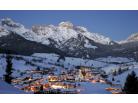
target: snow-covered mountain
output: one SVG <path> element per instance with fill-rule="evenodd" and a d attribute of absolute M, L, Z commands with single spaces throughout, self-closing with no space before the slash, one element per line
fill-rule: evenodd
<path fill-rule="evenodd" d="M 115 42 L 113 41 L 109 38 L 104 36 L 97 33 L 93 33 L 89 32 L 86 28 L 80 26 L 76 26 L 74 25 L 70 22 L 62 22 L 60 23 L 56 26 L 52 25 L 48 25 L 32 26 L 32 29 L 29 29 L 25 28 L 25 26 L 19 23 L 14 22 L 13 20 L 9 18 L 4 18 L 6 19 L 2 19 L 0 23 L 0 38 L 8 36 L 12 33 L 11 32 L 15 34 L 20 36 L 29 41 L 31 41 L 45 45 L 51 48 L 56 48 L 60 50 L 68 55 L 78 57 L 90 58 L 92 54 L 92 52 L 95 53 L 96 48 L 98 51 L 103 50 L 105 49 L 103 48 L 109 45 L 113 45 Z M 15 38 L 17 37 L 12 37 Z M 5 45 L 7 44 L 2 44 Z M 84 54 L 86 55 L 83 55 Z"/>
<path fill-rule="evenodd" d="M 85 27 L 73 25 L 71 22 L 62 22 L 57 25 L 42 25 L 34 26 L 33 25 L 31 29 L 28 29 L 23 25 L 19 23 L 14 22 L 11 18 L 6 18 L 1 20 L 0 25 L 0 48 L 8 49 L 13 51 L 14 50 L 19 53 L 24 50 L 25 52 L 20 54 L 28 53 L 27 52 L 31 52 L 28 54 L 31 54 L 37 52 L 48 52 L 57 53 L 63 54 L 66 56 L 78 57 L 85 58 L 93 58 L 109 56 L 113 56 L 134 57 L 133 53 L 137 51 L 136 49 L 136 45 L 129 42 L 127 41 L 137 41 L 137 34 L 130 36 L 126 41 L 122 43 L 118 43 L 114 41 L 109 38 L 97 33 L 93 33 L 88 31 Z M 30 47 L 29 51 L 28 50 Z M 48 50 L 51 49 L 50 51 Z"/>
<path fill-rule="evenodd" d="M 127 38 L 128 43 L 129 42 L 138 41 L 138 33 L 135 33 L 131 35 Z"/>
<path fill-rule="evenodd" d="M 23 37 L 28 40 L 35 41 L 36 41 L 37 38 L 35 36 L 36 34 L 31 31 L 32 30 L 27 29 L 21 24 L 14 22 L 12 19 L 8 18 L 4 18 L 6 19 L 2 19 L 0 23 L 0 27 L 4 29 L 6 31 L 8 31 L 7 35 L 8 35 L 10 31 L 19 35 Z M 0 36 L 3 34 L 0 32 L 2 34 Z"/>
<path fill-rule="evenodd" d="M 104 36 L 97 33 L 90 33 L 86 28 L 79 26 L 75 26 L 70 22 L 62 22 L 57 26 L 52 25 L 42 26 L 34 26 L 32 27 L 32 31 L 39 35 L 40 38 L 43 38 L 41 39 L 43 44 L 45 44 L 49 45 L 51 41 L 50 40 L 50 39 L 56 42 L 58 47 L 59 46 L 60 46 L 70 39 L 75 38 L 76 40 L 79 36 L 80 35 L 88 38 L 89 39 L 94 41 L 98 43 L 105 44 L 109 44 L 111 43 L 111 39 L 107 38 L 109 37 L 104 37 Z M 48 42 L 45 42 L 46 41 Z"/>
<path fill-rule="evenodd" d="M 21 24 L 15 22 L 11 19 L 9 18 L 5 18 L 7 19 L 2 19 L 0 25 L 1 23 L 1 29 L 4 28 L 5 30 L 12 31 L 22 36 L 28 40 L 36 41 L 37 42 L 41 42 L 43 44 L 49 45 L 51 43 L 50 39 L 56 42 L 59 46 L 64 43 L 68 40 L 72 38 L 78 38 L 78 35 L 81 34 L 81 35 L 86 37 L 98 43 L 105 44 L 109 44 L 111 43 L 111 39 L 107 37 L 104 37 L 104 36 L 97 33 L 90 33 L 86 28 L 79 26 L 75 26 L 70 22 L 62 22 L 58 24 L 60 25 L 56 26 L 52 25 L 40 26 L 34 26 L 33 25 L 32 30 L 27 29 Z"/>
<path fill-rule="evenodd" d="M 134 33 L 130 35 L 127 39 L 119 41 L 118 43 L 121 44 L 132 42 L 137 42 L 138 40 L 138 33 Z"/>

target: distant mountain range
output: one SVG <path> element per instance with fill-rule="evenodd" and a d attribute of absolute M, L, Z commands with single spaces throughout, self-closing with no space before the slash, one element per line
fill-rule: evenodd
<path fill-rule="evenodd" d="M 30 55 L 34 53 L 55 53 L 59 54 L 63 56 L 67 56 L 76 57 L 87 58 L 91 59 L 99 57 L 112 56 L 131 57 L 136 59 L 138 55 L 138 33 L 133 34 L 125 40 L 118 42 L 114 41 L 109 38 L 97 33 L 93 33 L 89 32 L 86 28 L 80 26 L 76 26 L 74 25 L 70 22 L 64 22 L 58 23 L 60 24 L 56 26 L 52 25 L 42 25 L 34 26 L 30 29 L 25 28 L 25 26 L 19 23 L 14 22 L 13 20 L 9 18 L 5 18 L 0 21 L 0 52 L 4 52 L 7 50 L 9 50 L 17 54 Z"/>

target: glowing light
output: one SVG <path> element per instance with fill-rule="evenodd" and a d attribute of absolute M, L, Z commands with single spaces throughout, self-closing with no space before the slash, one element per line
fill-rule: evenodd
<path fill-rule="evenodd" d="M 115 90 L 115 91 L 120 89 L 118 88 L 114 88 L 110 87 L 105 89 L 108 91 L 112 91 Z"/>
<path fill-rule="evenodd" d="M 99 80 L 99 82 L 104 83 L 106 82 L 103 80 Z"/>
<path fill-rule="evenodd" d="M 97 83 L 97 81 L 95 80 L 90 81 L 93 83 Z"/>
<path fill-rule="evenodd" d="M 60 85 L 52 85 L 51 88 L 56 89 L 65 89 L 65 87 Z"/>
<path fill-rule="evenodd" d="M 34 92 L 35 90 L 36 92 L 36 88 L 33 86 L 31 86 L 30 90 Z"/>

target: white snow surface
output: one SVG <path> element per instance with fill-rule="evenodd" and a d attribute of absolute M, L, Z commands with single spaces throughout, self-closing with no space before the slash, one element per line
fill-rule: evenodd
<path fill-rule="evenodd" d="M 66 67 L 72 68 L 73 67 L 81 65 L 84 66 L 91 66 L 98 67 L 102 67 L 106 65 L 106 63 L 101 62 L 88 59 L 84 59 L 71 57 L 65 57 L 65 61 L 62 61 L 63 65 Z M 57 62 L 57 61 L 59 57 L 59 55 L 55 54 L 41 53 L 35 53 L 31 56 L 38 57 L 47 58 L 47 61 L 50 61 Z"/>
<path fill-rule="evenodd" d="M 97 47 L 98 46 L 94 46 L 90 44 L 88 40 L 86 40 L 84 46 L 84 47 L 89 48 L 91 48 L 95 50 Z"/>
<path fill-rule="evenodd" d="M 138 41 L 138 32 L 131 34 L 127 39 L 117 42 L 120 44 L 124 44 L 125 43 Z"/>
<path fill-rule="evenodd" d="M 95 83 L 85 82 L 80 82 L 81 86 L 83 87 L 81 93 L 82 94 L 111 94 L 111 92 L 105 90 L 105 88 L 109 87 L 109 85 L 100 83 L 97 83 L 93 84 Z"/>
<path fill-rule="evenodd" d="M 5 36 L 9 34 L 9 31 L 8 31 L 4 28 L 1 26 L 0 27 L 0 37 Z"/>
<path fill-rule="evenodd" d="M 95 59 L 95 60 L 103 62 L 111 63 L 112 62 L 121 63 L 125 63 L 134 61 L 134 59 L 132 58 L 118 57 L 113 57 L 109 56 L 105 58 L 101 58 Z"/>
<path fill-rule="evenodd" d="M 2 80 L 0 78 L 0 94 L 27 94 L 25 92 L 16 88 L 9 84 L 8 84 Z"/>
<path fill-rule="evenodd" d="M 114 83 L 117 84 L 121 84 L 122 88 L 124 86 L 126 79 L 129 73 L 130 75 L 133 70 L 136 74 L 138 77 L 138 63 L 133 63 L 133 65 L 129 66 L 129 70 L 122 73 L 116 76 L 109 75 L 108 79 L 111 80 L 112 80 L 112 78 L 113 76 L 115 80 Z"/>

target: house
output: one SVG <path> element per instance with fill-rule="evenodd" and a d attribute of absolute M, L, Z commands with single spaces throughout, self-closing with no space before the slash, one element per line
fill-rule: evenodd
<path fill-rule="evenodd" d="M 58 76 L 48 76 L 48 81 L 51 82 L 55 82 L 60 80 Z"/>

